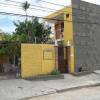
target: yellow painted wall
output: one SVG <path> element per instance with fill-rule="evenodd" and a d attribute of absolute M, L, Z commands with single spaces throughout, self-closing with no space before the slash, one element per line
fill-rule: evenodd
<path fill-rule="evenodd" d="M 59 20 L 65 21 L 64 22 L 64 39 L 65 45 L 68 40 L 69 40 L 73 46 L 73 27 L 72 14 L 72 7 L 70 6 L 71 7 L 66 7 L 60 10 L 58 10 L 58 11 L 51 14 L 45 17 L 44 20 L 46 17 L 46 21 L 47 19 L 49 22 L 56 23 L 56 21 L 55 20 L 51 21 L 50 19 L 56 19 L 58 16 Z M 69 18 L 66 18 L 66 14 L 69 14 Z M 59 17 L 62 16 L 61 18 Z M 62 18 L 63 18 L 63 19 L 62 20 Z M 58 22 L 58 21 L 57 20 L 57 22 Z"/>
<path fill-rule="evenodd" d="M 72 8 L 70 7 L 71 8 L 66 8 L 66 10 L 64 12 L 64 42 L 66 46 L 68 40 L 69 41 L 70 41 L 71 46 L 70 49 L 70 57 L 69 61 L 70 59 L 69 63 L 70 61 L 70 67 L 69 65 L 70 69 L 69 67 L 70 71 L 70 73 L 74 73 L 74 42 L 73 37 L 74 39 L 73 35 L 74 37 L 73 32 L 73 27 L 72 14 Z M 69 17 L 70 18 L 66 18 L 66 13 L 67 15 L 69 11 L 70 12 Z"/>
<path fill-rule="evenodd" d="M 45 18 L 49 18 L 47 20 L 49 20 L 49 22 L 57 23 L 55 22 L 57 21 L 52 20 L 54 21 L 50 21 L 49 19 L 50 18 L 56 18 L 56 17 L 61 15 L 63 12 L 63 16 L 65 18 L 60 20 L 64 20 L 64 45 L 66 46 L 67 45 L 67 41 L 70 41 L 71 46 L 70 49 L 70 58 L 69 56 L 70 60 L 69 58 L 70 65 L 69 68 L 70 66 L 69 70 L 70 68 L 70 73 L 74 73 L 74 46 L 73 33 L 73 27 L 72 14 L 72 7 L 70 6 L 71 7 L 66 7 L 60 10 L 58 10 L 58 11 L 51 14 L 45 17 Z M 69 14 L 69 18 L 66 18 L 66 14 Z"/>
<path fill-rule="evenodd" d="M 66 46 L 66 42 L 69 40 L 73 46 L 73 27 L 72 14 L 72 7 L 70 6 L 68 7 L 66 7 L 60 10 L 58 10 L 58 11 L 51 14 L 45 17 L 46 19 L 47 17 L 46 21 L 47 20 L 50 22 L 54 23 L 59 22 L 54 20 L 52 21 L 49 19 L 56 19 L 58 16 L 59 20 L 60 20 L 64 21 L 64 42 Z M 66 14 L 69 14 L 69 18 L 66 18 Z M 61 18 L 59 17 L 62 16 Z M 63 18 L 63 19 L 62 20 L 62 18 Z"/>
<path fill-rule="evenodd" d="M 66 10 L 64 12 L 64 40 L 65 44 L 66 44 L 68 40 L 69 40 L 72 45 L 73 43 L 73 28 L 72 15 L 71 16 L 72 12 L 72 8 L 66 8 Z M 69 18 L 66 18 L 66 14 L 69 14 Z M 69 12 L 71 13 L 68 13 Z"/>
<path fill-rule="evenodd" d="M 71 46 L 70 49 L 70 73 L 74 73 L 74 68 L 75 70 L 74 65 L 74 46 Z"/>
<path fill-rule="evenodd" d="M 43 49 L 42 58 L 43 58 L 42 61 L 42 72 L 43 74 L 47 74 L 51 72 L 55 67 L 55 50 L 53 45 L 42 45 L 42 51 Z"/>
<path fill-rule="evenodd" d="M 54 51 L 54 47 L 53 45 L 39 44 L 22 44 L 21 47 L 21 74 L 22 78 L 27 77 L 28 77 L 44 74 L 49 74 L 55 67 L 55 58 L 54 60 L 55 56 Z"/>

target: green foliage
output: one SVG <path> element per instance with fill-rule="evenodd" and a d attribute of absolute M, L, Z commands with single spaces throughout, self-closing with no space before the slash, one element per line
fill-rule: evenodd
<path fill-rule="evenodd" d="M 30 4 L 26 1 L 25 1 L 22 6 L 22 8 L 26 11 L 30 6 Z"/>
<path fill-rule="evenodd" d="M 60 41 L 57 43 L 61 46 L 64 46 L 64 41 L 62 41 L 64 40 Z"/>
<path fill-rule="evenodd" d="M 1 37 L 2 41 L 11 41 L 12 39 L 12 35 L 11 35 L 7 33 L 3 33 Z"/>
<path fill-rule="evenodd" d="M 12 46 L 14 45 L 7 45 L 6 47 L 6 51 L 7 55 L 13 55 L 20 56 L 20 52 L 21 48 L 20 50 L 20 44 L 15 44 L 17 45 Z"/>
<path fill-rule="evenodd" d="M 79 72 L 82 72 L 82 67 L 81 65 L 78 69 Z"/>
<path fill-rule="evenodd" d="M 12 41 L 18 41 L 20 43 L 24 43 L 28 41 L 28 39 L 27 35 L 22 33 L 23 34 L 13 34 L 12 37 Z"/>
<path fill-rule="evenodd" d="M 2 47 L 0 49 L 0 55 L 5 55 L 6 53 L 6 48 Z"/>
<path fill-rule="evenodd" d="M 10 35 L 12 34 L 3 33 L 1 36 L 2 41 L 6 41 L 6 44 L 1 46 L 0 47 L 0 55 L 14 55 L 19 56 L 20 54 L 20 43 L 25 40 L 22 38 L 24 36 L 20 35 L 22 36 L 18 36 L 16 35 L 15 37 L 15 34 Z M 9 45 L 9 42 L 13 42 L 11 43 L 16 42 L 18 41 L 19 42 L 14 45 Z M 7 44 L 8 42 L 8 46 Z"/>
<path fill-rule="evenodd" d="M 23 22 L 18 21 L 16 24 L 14 21 L 14 24 L 16 27 L 14 34 L 21 35 L 23 36 L 21 37 L 25 37 L 23 38 L 27 41 L 25 42 L 38 43 L 46 43 L 48 40 L 49 36 L 51 32 L 51 28 L 49 26 L 45 26 L 43 23 L 39 23 L 38 19 L 36 18 L 32 19 L 34 20 L 30 20 L 26 21 L 26 20 Z M 23 34 L 25 35 L 22 35 Z M 28 38 L 25 38 L 26 37 Z"/>
<path fill-rule="evenodd" d="M 2 42 L 3 41 L 13 42 L 17 42 L 17 44 L 15 45 L 11 45 L 1 46 L 0 49 L 0 54 L 16 55 L 20 55 L 20 43 L 25 43 L 29 42 L 33 43 L 37 42 L 35 43 L 46 43 L 48 40 L 49 35 L 51 32 L 51 31 L 50 27 L 44 27 L 46 26 L 42 23 L 39 23 L 38 19 L 36 18 L 33 20 L 32 20 L 21 22 L 19 21 L 16 23 L 13 24 L 16 26 L 16 29 L 14 33 L 12 34 L 3 33 L 3 35 L 1 35 Z"/>
<path fill-rule="evenodd" d="M 1 46 L 0 49 L 0 55 L 13 55 L 20 56 L 20 44 L 15 44 L 17 45 L 11 45 Z"/>
<path fill-rule="evenodd" d="M 23 3 L 22 6 L 22 7 L 26 14 L 26 22 L 27 20 L 27 16 L 28 18 L 27 13 L 28 8 L 29 10 L 30 5 L 27 1 Z"/>
<path fill-rule="evenodd" d="M 61 73 L 57 70 L 59 69 L 54 69 L 51 73 L 51 75 L 59 75 Z"/>

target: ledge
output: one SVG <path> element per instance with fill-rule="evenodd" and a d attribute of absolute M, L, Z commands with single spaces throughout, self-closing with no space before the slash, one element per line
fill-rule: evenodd
<path fill-rule="evenodd" d="M 51 80 L 64 79 L 64 75 L 60 74 L 61 75 L 46 75 L 36 76 L 25 78 L 24 77 L 25 80 L 36 81 L 44 81 Z"/>
<path fill-rule="evenodd" d="M 71 73 L 72 75 L 77 76 L 87 75 L 88 74 L 93 73 L 93 71 L 85 71 L 83 72 L 79 72 Z"/>

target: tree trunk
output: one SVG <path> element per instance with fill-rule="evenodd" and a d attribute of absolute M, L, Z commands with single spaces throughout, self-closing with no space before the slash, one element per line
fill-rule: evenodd
<path fill-rule="evenodd" d="M 28 37 L 28 42 L 30 42 L 30 35 L 28 29 L 28 23 L 27 25 L 28 18 L 27 11 L 25 11 L 26 15 L 26 26 Z"/>
<path fill-rule="evenodd" d="M 14 67 L 16 65 L 15 61 L 16 63 L 16 56 L 14 54 L 14 63 L 13 61 Z"/>

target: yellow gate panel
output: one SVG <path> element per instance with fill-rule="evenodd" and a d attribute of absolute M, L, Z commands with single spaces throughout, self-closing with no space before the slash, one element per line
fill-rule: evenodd
<path fill-rule="evenodd" d="M 53 45 L 45 44 L 22 44 L 21 47 L 21 74 L 22 78 L 27 77 L 28 77 L 44 74 L 49 74 L 55 67 L 55 56 L 54 56 L 55 54 L 54 47 Z"/>
<path fill-rule="evenodd" d="M 54 71 L 55 65 L 55 50 L 53 45 L 42 45 L 42 52 L 43 50 L 42 56 L 43 60 L 42 58 L 42 72 L 43 74 L 47 74 L 51 72 L 53 69 Z"/>
<path fill-rule="evenodd" d="M 41 74 L 42 65 L 41 56 L 42 53 L 41 46 L 34 45 L 30 44 L 22 44 L 21 47 L 21 69 L 22 77 L 26 77 L 33 76 L 40 74 Z"/>

